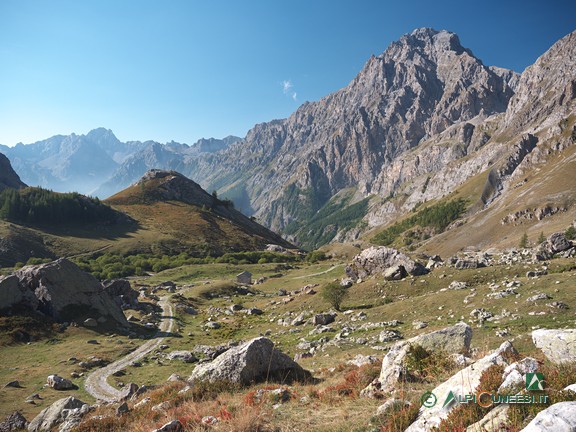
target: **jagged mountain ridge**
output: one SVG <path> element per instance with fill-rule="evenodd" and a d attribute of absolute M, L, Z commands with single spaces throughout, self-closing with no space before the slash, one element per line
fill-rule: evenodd
<path fill-rule="evenodd" d="M 419 204 L 450 195 L 471 181 L 478 182 L 472 195 L 477 202 L 473 207 L 476 212 L 500 200 L 515 200 L 513 182 L 532 169 L 570 146 L 574 141 L 574 33 L 563 38 L 522 74 L 493 66 L 487 67 L 462 45 L 454 33 L 429 29 L 418 29 L 394 43 L 381 56 L 372 56 L 358 75 L 348 86 L 315 102 L 303 104 L 290 118 L 256 125 L 244 138 L 213 153 L 187 151 L 176 144 L 154 145 L 126 160 L 106 185 L 110 189 L 132 181 L 150 167 L 174 169 L 195 180 L 208 190 L 218 190 L 220 196 L 232 198 L 245 213 L 254 215 L 267 226 L 281 231 L 291 239 L 303 242 L 318 229 L 326 231 L 324 239 L 346 240 L 357 238 L 361 233 L 402 216 Z M 335 223 L 327 226 L 311 226 L 310 221 L 332 211 L 332 220 L 337 220 L 342 210 L 368 199 L 356 228 Z"/>
<path fill-rule="evenodd" d="M 163 145 L 154 141 L 135 141 L 121 142 L 109 129 L 97 128 L 84 135 L 57 135 L 48 139 L 31 144 L 18 144 L 14 147 L 0 146 L 0 148 L 11 161 L 15 169 L 28 184 L 62 192 L 75 191 L 105 198 L 125 188 L 142 176 L 146 171 L 155 168 L 177 169 L 185 155 L 197 156 L 207 152 L 214 152 L 222 149 L 241 138 L 229 136 L 221 140 L 212 138 L 200 140 L 190 146 L 172 141 Z"/>
<path fill-rule="evenodd" d="M 505 112 L 519 76 L 515 72 L 486 67 L 467 49 L 463 48 L 456 34 L 429 29 L 418 29 L 394 43 L 380 56 L 370 58 L 361 72 L 347 87 L 313 103 L 305 103 L 288 119 L 257 125 L 249 132 L 244 140 L 219 153 L 190 163 L 191 169 L 183 171 L 194 178 L 204 179 L 204 187 L 226 190 L 231 186 L 246 191 L 256 215 L 276 230 L 281 230 L 299 218 L 290 208 L 305 207 L 315 211 L 340 190 L 354 186 L 363 198 L 373 193 L 385 197 L 395 192 L 403 180 L 403 175 L 396 175 L 395 163 L 417 146 L 455 126 L 467 125 L 451 132 L 474 149 L 483 145 L 487 137 L 474 135 L 475 125 L 494 115 Z M 424 171 L 438 170 L 448 162 L 466 155 L 469 148 L 457 149 L 449 147 L 428 161 L 428 156 L 416 162 L 430 165 Z M 299 193 L 282 196 L 290 185 L 295 185 Z M 304 196 L 299 205 L 294 204 L 293 195 Z"/>

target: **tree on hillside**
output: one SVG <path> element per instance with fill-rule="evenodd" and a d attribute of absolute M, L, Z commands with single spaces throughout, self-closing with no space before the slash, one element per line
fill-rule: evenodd
<path fill-rule="evenodd" d="M 519 247 L 522 248 L 527 248 L 528 246 L 528 236 L 526 232 L 525 232 L 521 238 L 519 242 Z"/>
<path fill-rule="evenodd" d="M 343 301 L 348 295 L 348 288 L 344 287 L 340 283 L 335 281 L 327 284 L 322 288 L 321 293 L 322 298 L 330 303 L 336 310 L 336 311 L 340 311 L 340 307 Z"/>

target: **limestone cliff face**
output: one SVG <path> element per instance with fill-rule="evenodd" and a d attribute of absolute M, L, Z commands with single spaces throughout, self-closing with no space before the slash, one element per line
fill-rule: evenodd
<path fill-rule="evenodd" d="M 245 190 L 249 196 L 252 210 L 272 228 L 281 230 L 298 218 L 297 206 L 308 205 L 319 207 L 342 188 L 356 187 L 362 195 L 377 194 L 384 197 L 394 192 L 406 177 L 438 170 L 452 160 L 466 155 L 470 148 L 480 147 L 488 138 L 474 126 L 486 118 L 506 111 L 510 99 L 514 93 L 510 83 L 517 77 L 513 72 L 487 67 L 467 49 L 463 47 L 454 33 L 423 28 L 416 30 L 393 44 L 381 55 L 371 57 L 358 75 L 347 87 L 316 102 L 303 104 L 290 118 L 257 125 L 247 135 L 245 139 L 225 151 L 206 159 L 192 162 L 188 174 L 202 182 L 205 187 L 220 187 L 225 183 Z M 431 148 L 433 153 L 419 156 L 413 151 L 427 140 L 440 135 L 450 129 L 454 137 L 448 138 L 463 143 L 463 149 L 449 146 Z M 291 183 L 296 186 L 299 194 L 283 194 Z M 311 203 L 301 198 L 302 194 L 314 198 Z M 403 160 L 409 152 L 411 158 Z"/>

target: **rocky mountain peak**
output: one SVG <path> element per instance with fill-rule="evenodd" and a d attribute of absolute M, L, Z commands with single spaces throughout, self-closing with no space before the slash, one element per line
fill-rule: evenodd
<path fill-rule="evenodd" d="M 469 55 L 473 56 L 472 52 L 461 45 L 459 37 L 454 33 L 444 30 L 437 31 L 431 28 L 418 28 L 412 32 L 401 37 L 399 41 L 392 43 L 382 56 L 387 56 L 392 58 L 400 52 L 407 50 L 420 53 L 429 57 L 435 57 L 444 52 L 450 51 L 459 55 L 465 52 Z"/>

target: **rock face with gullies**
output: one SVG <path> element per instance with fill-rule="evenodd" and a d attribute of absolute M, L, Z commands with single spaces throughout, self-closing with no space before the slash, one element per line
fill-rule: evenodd
<path fill-rule="evenodd" d="M 475 394 L 479 389 L 480 383 L 480 379 L 484 371 L 488 370 L 492 365 L 508 365 L 508 360 L 509 356 L 517 353 L 510 342 L 505 342 L 494 352 L 458 372 L 446 381 L 435 388 L 432 392 L 437 401 L 435 405 L 431 407 L 422 406 L 419 411 L 416 421 L 407 428 L 405 432 L 419 432 L 428 431 L 438 427 L 441 421 L 447 417 L 454 407 L 459 405 L 454 403 L 450 404 L 444 404 L 451 392 L 456 398 L 467 394 Z"/>
<path fill-rule="evenodd" d="M 0 192 L 6 188 L 19 189 L 26 187 L 26 184 L 23 183 L 17 173 L 13 169 L 11 164 L 8 158 L 4 154 L 0 153 Z"/>
<path fill-rule="evenodd" d="M 428 273 L 426 267 L 419 263 L 414 261 L 404 254 L 394 249 L 386 247 L 370 247 L 354 257 L 351 264 L 345 269 L 348 276 L 354 279 L 363 278 L 373 275 L 387 275 L 390 269 L 394 267 L 394 274 L 408 274 L 416 276 Z"/>
<path fill-rule="evenodd" d="M 406 365 L 406 359 L 412 347 L 419 346 L 423 348 L 428 352 L 440 352 L 448 354 L 466 354 L 469 352 L 472 335 L 472 329 L 466 323 L 458 323 L 456 325 L 432 332 L 417 336 L 406 341 L 398 342 L 392 346 L 390 350 L 384 358 L 382 364 L 380 376 L 376 379 L 366 388 L 362 391 L 362 395 L 368 397 L 373 397 L 381 395 L 383 393 L 391 392 L 397 388 L 398 383 L 409 379 L 408 372 Z"/>
<path fill-rule="evenodd" d="M 274 348 L 273 342 L 266 338 L 260 337 L 231 348 L 210 362 L 197 365 L 189 378 L 192 382 L 196 380 L 219 381 L 226 381 L 248 385 L 255 382 L 280 380 L 280 382 L 303 381 L 311 379 L 311 374 L 300 366 L 289 357 Z"/>
<path fill-rule="evenodd" d="M 96 315 L 94 319 L 102 317 L 112 320 L 121 325 L 127 325 L 127 321 L 121 309 L 110 295 L 104 291 L 103 286 L 91 275 L 81 270 L 77 265 L 63 258 L 46 264 L 26 266 L 11 276 L 0 278 L 0 309 L 7 309 L 16 306 L 23 306 L 42 313 L 57 320 L 62 320 L 74 315 L 76 309 L 81 306 L 85 306 Z"/>
<path fill-rule="evenodd" d="M 68 431 L 78 424 L 82 416 L 89 412 L 89 405 L 71 396 L 66 398 L 58 400 L 51 405 L 40 412 L 28 425 L 28 432 L 43 432 L 52 430 L 56 426 L 61 424 L 60 431 Z"/>
<path fill-rule="evenodd" d="M 572 432 L 576 431 L 576 403 L 575 401 L 556 403 L 535 415 L 537 416 L 520 432 Z"/>
<path fill-rule="evenodd" d="M 533 342 L 545 355 L 552 362 L 557 363 L 574 362 L 576 359 L 576 329 L 559 329 L 555 330 L 539 329 L 532 332 L 532 338 Z"/>
<path fill-rule="evenodd" d="M 256 125 L 243 140 L 217 154 L 191 163 L 183 172 L 203 181 L 206 188 L 216 185 L 224 178 L 241 181 L 236 186 L 244 189 L 257 216 L 264 219 L 272 229 L 282 229 L 299 217 L 293 204 L 308 205 L 313 212 L 341 189 L 355 187 L 362 195 L 377 194 L 385 198 L 409 177 L 437 171 L 449 161 L 457 159 L 486 141 L 482 131 L 474 131 L 477 120 L 505 111 L 513 91 L 508 83 L 517 75 L 487 67 L 467 49 L 462 46 L 457 35 L 448 31 L 420 28 L 392 43 L 383 54 L 371 57 L 357 76 L 346 87 L 315 102 L 304 104 L 287 119 Z M 427 139 L 445 131 L 453 126 L 459 126 L 454 132 L 456 140 L 463 142 L 463 148 L 456 149 L 452 146 L 439 147 L 418 156 L 416 163 L 400 161 L 401 156 Z M 216 165 L 223 169 L 214 171 Z"/>

